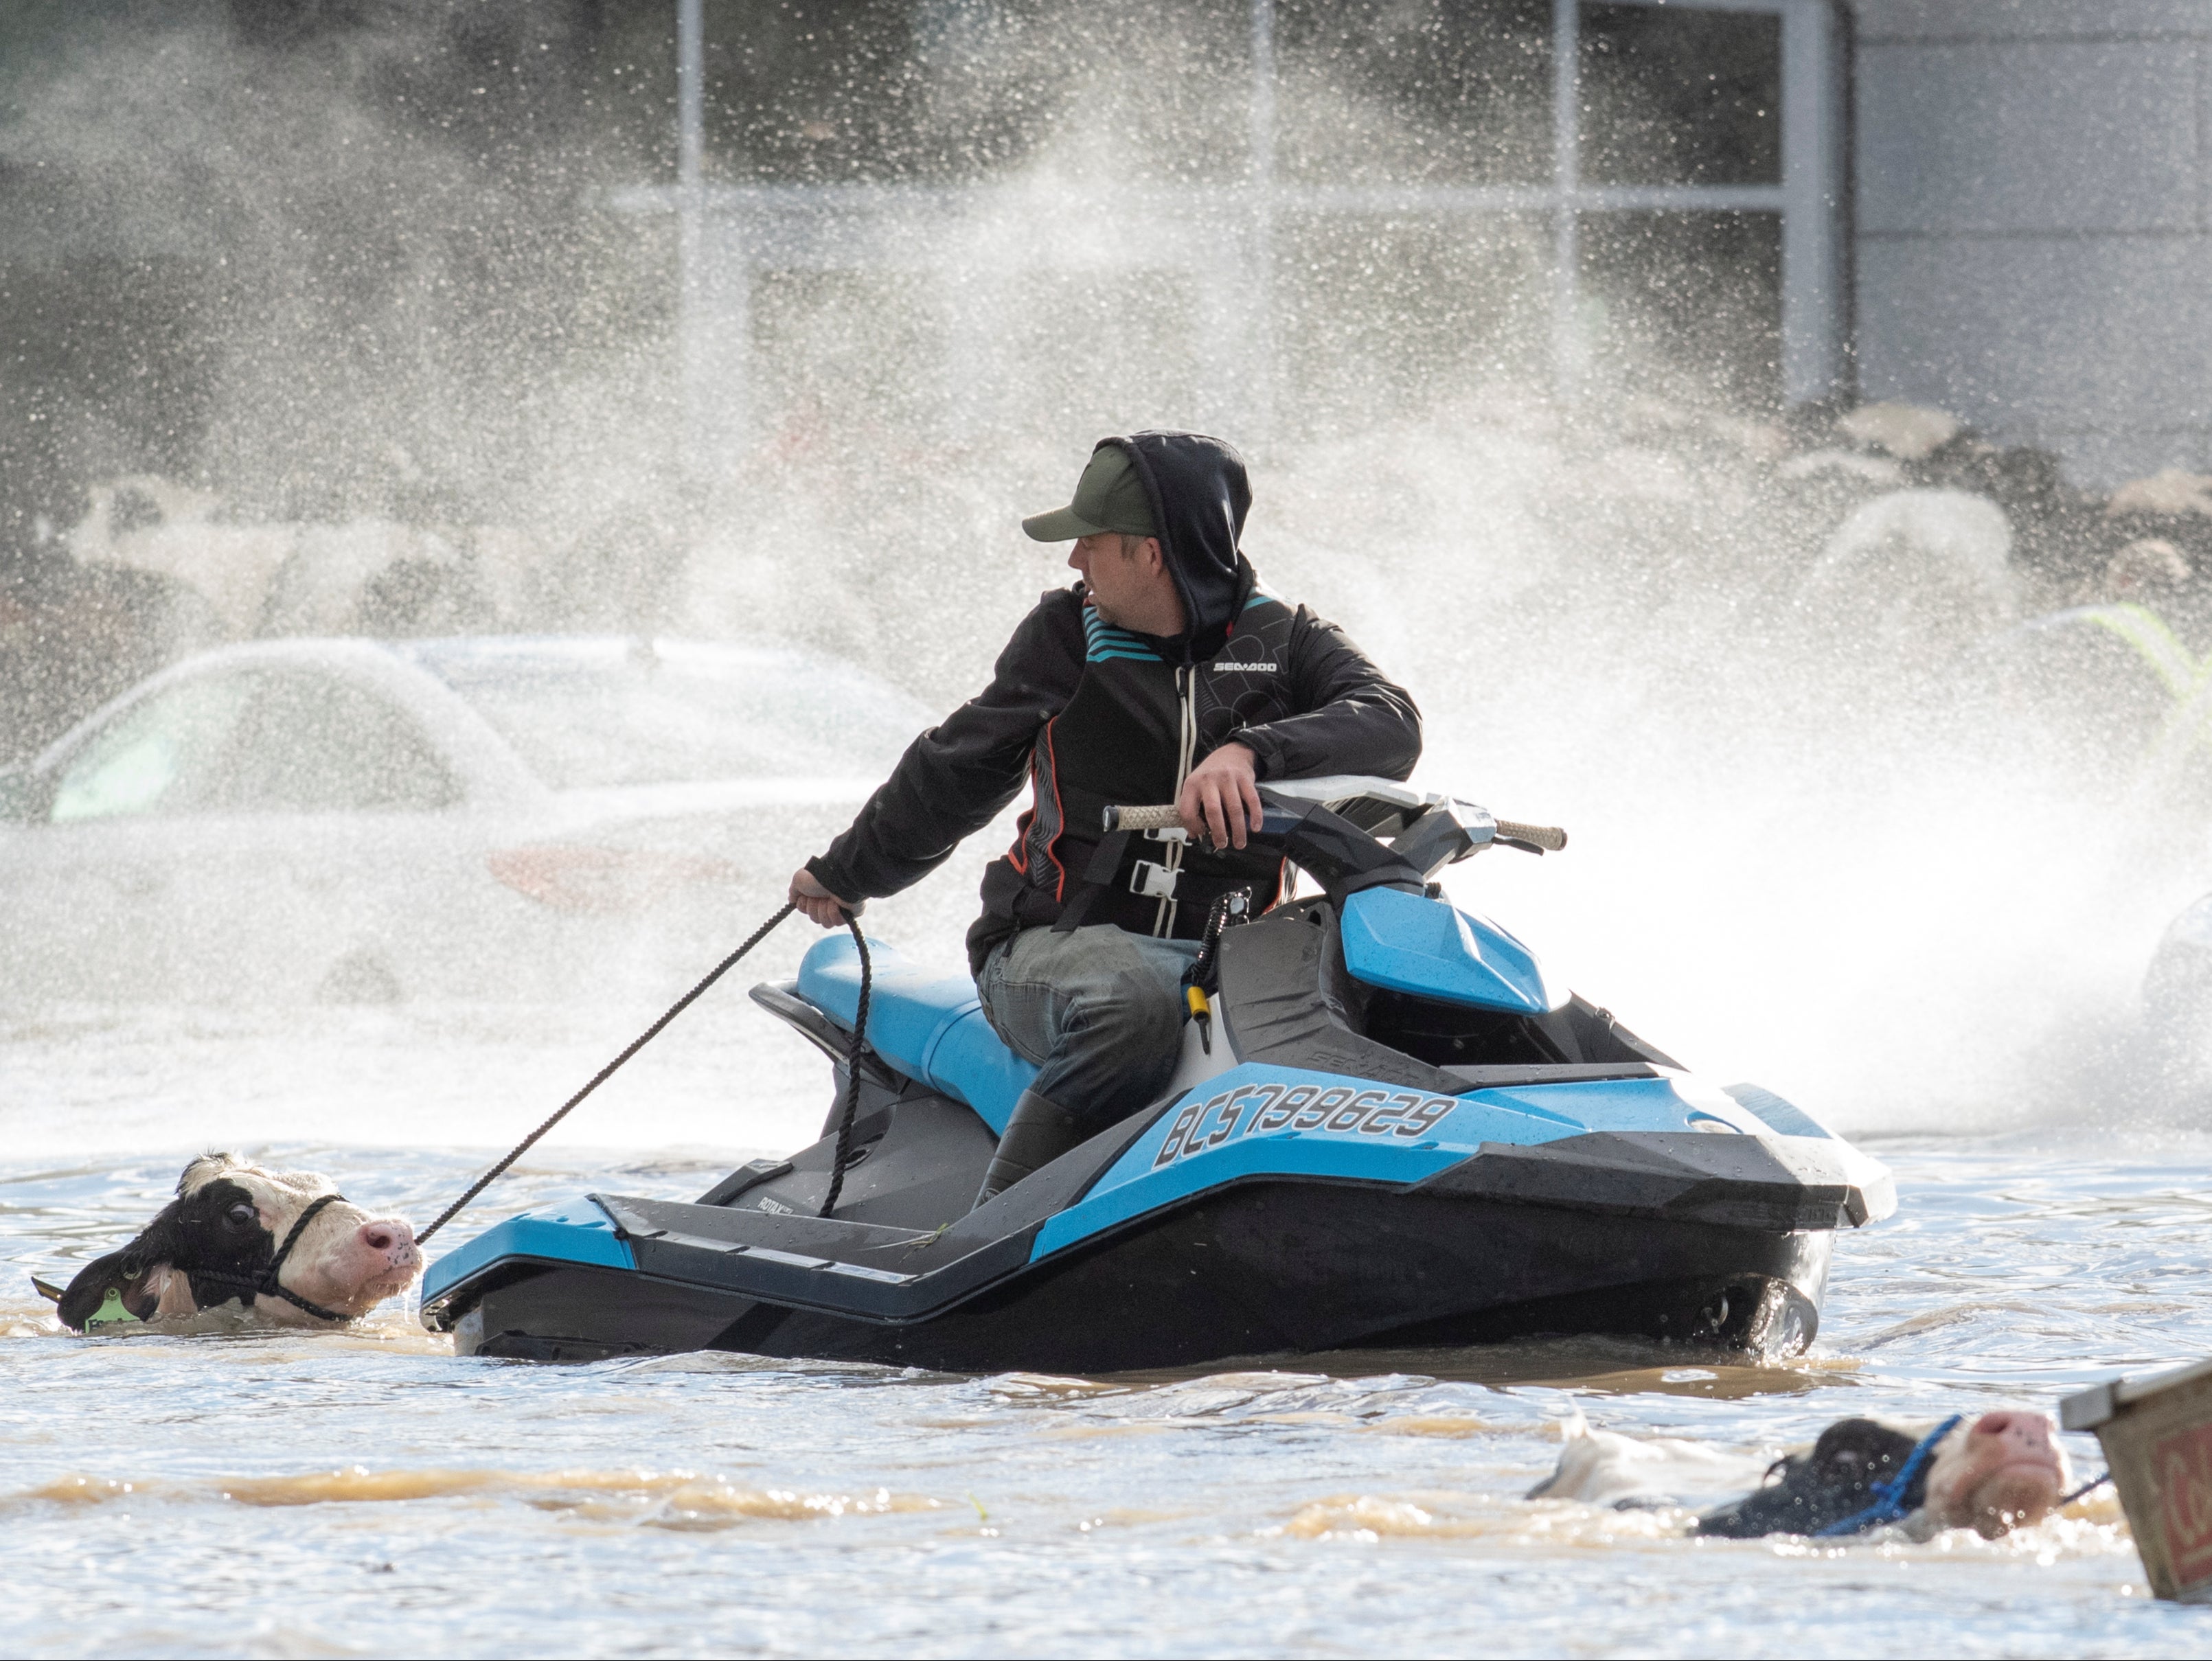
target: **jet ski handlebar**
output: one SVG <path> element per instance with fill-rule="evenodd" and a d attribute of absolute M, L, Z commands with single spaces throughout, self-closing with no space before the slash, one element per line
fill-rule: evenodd
<path fill-rule="evenodd" d="M 1146 806 L 1107 806 L 1103 813 L 1103 828 L 1108 831 L 1142 832 L 1181 830 L 1181 820 L 1177 809 L 1172 804 Z M 1542 851 L 1559 852 L 1567 846 L 1568 834 L 1561 827 L 1494 819 L 1495 840 Z"/>
<path fill-rule="evenodd" d="M 1548 852 L 1559 852 L 1565 848 L 1568 841 L 1567 832 L 1562 827 L 1528 824 L 1498 819 L 1494 821 L 1496 840 L 1528 845 Z"/>
<path fill-rule="evenodd" d="M 1103 812 L 1103 827 L 1107 831 L 1125 830 L 1137 832 L 1178 828 L 1181 825 L 1179 811 L 1174 804 L 1152 806 L 1108 806 Z"/>

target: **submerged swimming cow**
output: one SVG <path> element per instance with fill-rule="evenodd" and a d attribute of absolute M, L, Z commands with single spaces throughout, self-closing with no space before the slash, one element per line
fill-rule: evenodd
<path fill-rule="evenodd" d="M 411 1226 L 403 1219 L 375 1216 L 340 1197 L 329 1179 L 318 1174 L 271 1171 L 222 1153 L 192 1160 L 179 1179 L 176 1197 L 129 1245 L 87 1264 L 64 1291 L 40 1288 L 56 1300 L 61 1321 L 77 1331 L 110 1330 L 137 1322 L 187 1316 L 234 1302 L 259 1318 L 277 1324 L 320 1325 L 349 1321 L 408 1288 L 422 1267 Z"/>
<path fill-rule="evenodd" d="M 1701 1511 L 1693 1532 L 1738 1538 L 1786 1534 L 1839 1537 L 1891 1525 L 1922 1537 L 1947 1528 L 1972 1528 L 1988 1539 L 2035 1524 L 2057 1509 L 2069 1487 L 2069 1464 L 2051 1418 L 2042 1413 L 2006 1410 L 1955 1416 L 1938 1426 L 1907 1427 L 1869 1418 L 1848 1418 L 1828 1427 L 1810 1447 L 1793 1450 L 1767 1469 L 1765 1482 L 1749 1493 Z M 1688 1497 L 1718 1477 L 1728 1464 L 1692 1444 L 1641 1440 L 1604 1431 L 1571 1431 L 1554 1472 L 1528 1495 L 1638 1508 L 1691 1502 Z"/>

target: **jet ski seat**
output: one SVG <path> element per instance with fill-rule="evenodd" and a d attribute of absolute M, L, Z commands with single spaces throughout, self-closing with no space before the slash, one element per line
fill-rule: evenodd
<path fill-rule="evenodd" d="M 1013 1053 L 991 1028 L 981 1010 L 973 980 L 963 974 L 939 974 L 907 961 L 894 947 L 869 938 L 872 969 L 867 1040 L 877 1054 L 899 1073 L 953 1097 L 973 1108 L 994 1134 L 1002 1133 L 1021 1094 L 1036 1076 L 1037 1068 Z M 799 971 L 797 994 L 849 1032 L 855 1021 L 860 989 L 859 955 L 848 933 L 826 935 L 806 952 Z"/>

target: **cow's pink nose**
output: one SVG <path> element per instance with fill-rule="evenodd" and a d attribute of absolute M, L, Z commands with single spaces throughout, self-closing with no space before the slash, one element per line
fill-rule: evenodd
<path fill-rule="evenodd" d="M 2025 1447 L 2046 1448 L 2051 1446 L 2051 1426 L 2046 1415 L 2031 1412 L 1997 1411 L 1984 1415 L 1973 1426 L 1973 1435 L 2003 1436 Z"/>
<path fill-rule="evenodd" d="M 413 1241 L 412 1228 L 404 1222 L 375 1222 L 363 1225 L 357 1233 L 363 1245 L 378 1252 L 388 1252 L 411 1247 Z"/>

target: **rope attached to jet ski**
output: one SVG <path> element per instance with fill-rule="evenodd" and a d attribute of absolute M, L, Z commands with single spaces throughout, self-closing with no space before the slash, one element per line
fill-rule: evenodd
<path fill-rule="evenodd" d="M 861 1057 L 864 1052 L 871 995 L 872 967 L 867 943 L 856 918 L 848 912 L 846 920 L 857 949 L 861 971 L 851 1049 L 847 1058 L 848 1080 L 845 1103 L 839 1126 L 830 1184 L 819 1215 L 829 1218 L 836 1207 L 850 1156 L 850 1144 L 859 1100 Z"/>
<path fill-rule="evenodd" d="M 2056 1509 L 2061 1509 L 2084 1497 L 2088 1494 L 2112 1481 L 2112 1473 L 2109 1470 L 2061 1498 Z"/>
<path fill-rule="evenodd" d="M 479 1196 L 531 1148 L 743 959 L 797 908 L 788 902 L 762 924 L 749 938 L 666 1010 L 568 1100 L 478 1179 L 416 1237 L 418 1243 L 428 1240 Z M 862 974 L 860 1021 L 856 1022 L 849 1069 L 855 1080 L 865 1041 L 865 1020 L 869 992 L 869 958 L 857 924 L 848 914 L 847 921 L 860 945 Z M 841 1133 L 839 1171 L 833 1177 L 830 1195 L 834 1203 L 842 1175 L 842 1158 L 857 1100 L 857 1088 L 848 1093 L 844 1130 Z"/>

